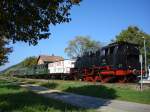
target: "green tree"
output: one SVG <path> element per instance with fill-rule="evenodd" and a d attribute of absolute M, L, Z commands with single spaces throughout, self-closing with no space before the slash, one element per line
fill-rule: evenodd
<path fill-rule="evenodd" d="M 93 40 L 92 41 L 90 37 L 78 36 L 76 37 L 74 37 L 76 38 L 70 41 L 69 42 L 68 46 L 65 48 L 65 52 L 69 55 L 68 56 L 72 58 L 79 57 L 84 56 L 82 55 L 86 52 L 96 52 L 99 48 L 100 50 L 100 42 Z"/>
<path fill-rule="evenodd" d="M 4 63 L 8 62 L 8 55 L 11 51 L 12 53 L 12 48 L 8 47 L 7 44 L 8 46 L 8 41 L 6 39 L 0 38 L 0 66 L 3 65 L 4 65 Z"/>
<path fill-rule="evenodd" d="M 144 57 L 144 45 L 143 43 L 144 41 L 142 37 L 144 37 L 146 42 L 146 46 L 147 54 L 148 62 L 150 65 L 150 35 L 144 32 L 137 27 L 135 26 L 130 26 L 125 30 L 123 30 L 120 34 L 116 36 L 116 40 L 114 40 L 118 42 L 123 41 L 132 43 L 139 44 L 141 49 L 141 53 L 143 54 Z"/>
<path fill-rule="evenodd" d="M 32 66 L 37 64 L 37 57 L 36 57 L 32 56 L 34 57 L 29 57 L 24 60 L 21 64 L 23 67 L 32 67 Z"/>
<path fill-rule="evenodd" d="M 61 24 L 62 23 L 68 22 L 72 19 L 70 17 L 69 19 L 70 12 L 69 12 L 73 5 L 75 4 L 79 4 L 80 0 L 0 0 L 0 38 L 2 38 L 2 39 L 0 46 L 1 51 L 0 52 L 0 65 L 6 63 L 8 58 L 6 54 L 11 50 L 7 49 L 7 47 L 4 51 L 4 45 L 9 44 L 9 42 L 5 42 L 3 43 L 2 41 L 6 39 L 13 42 L 14 43 L 18 41 L 29 43 L 29 45 L 36 45 L 40 39 L 44 39 L 48 38 L 51 33 L 49 32 L 51 27 L 51 25 Z"/>
<path fill-rule="evenodd" d="M 2 36 L 13 41 L 14 42 L 18 41 L 29 42 L 29 44 L 33 44 L 33 45 L 37 44 L 38 40 L 48 38 L 50 34 L 49 30 L 50 30 L 49 24 L 50 25 L 54 25 L 70 21 L 69 15 L 70 15 L 69 11 L 74 3 L 78 3 L 79 0 L 1 0 L 0 3 L 0 37 L 2 37 Z"/>

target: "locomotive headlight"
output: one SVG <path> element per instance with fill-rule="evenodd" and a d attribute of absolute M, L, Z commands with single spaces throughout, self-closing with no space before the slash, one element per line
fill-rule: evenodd
<path fill-rule="evenodd" d="M 129 70 L 131 67 L 132 66 L 128 66 Z"/>

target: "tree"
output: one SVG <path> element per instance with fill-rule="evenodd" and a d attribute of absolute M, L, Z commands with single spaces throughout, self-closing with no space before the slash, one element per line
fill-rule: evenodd
<path fill-rule="evenodd" d="M 31 67 L 37 64 L 37 57 L 31 56 L 33 57 L 30 57 L 26 58 L 22 63 L 21 61 L 21 65 L 24 67 Z"/>
<path fill-rule="evenodd" d="M 0 0 L 0 40 L 2 44 L 0 44 L 0 65 L 4 64 L 8 60 L 7 53 L 11 53 L 9 48 L 5 48 L 5 45 L 8 45 L 10 40 L 14 43 L 18 41 L 22 41 L 28 43 L 30 44 L 28 45 L 36 45 L 40 39 L 44 39 L 48 38 L 51 33 L 49 32 L 51 24 L 52 25 L 54 25 L 66 22 L 70 22 L 71 18 L 69 18 L 70 13 L 69 11 L 72 7 L 75 4 L 79 4 L 80 0 Z M 9 40 L 6 42 L 6 41 L 4 43 L 4 40 Z"/>
<path fill-rule="evenodd" d="M 4 37 L 10 40 L 13 40 L 13 42 L 20 41 L 27 42 L 30 44 L 36 45 L 38 41 L 38 40 L 48 38 L 50 34 L 49 30 L 50 30 L 49 24 L 50 25 L 54 25 L 66 22 L 68 22 L 72 19 L 69 18 L 70 13 L 69 12 L 73 4 L 78 4 L 80 0 L 1 0 L 0 3 L 0 37 Z"/>
<path fill-rule="evenodd" d="M 7 62 L 8 62 L 8 57 L 7 57 L 10 52 L 12 52 L 12 48 L 8 47 L 7 48 L 8 42 L 5 38 L 5 40 L 2 38 L 0 38 L 0 66 Z"/>
<path fill-rule="evenodd" d="M 78 37 L 74 37 L 76 38 L 70 41 L 69 42 L 68 46 L 65 48 L 65 52 L 67 53 L 69 57 L 74 58 L 83 56 L 84 53 L 89 52 L 96 52 L 99 48 L 100 50 L 100 42 L 93 40 L 92 41 L 90 37 L 76 36 Z"/>
<path fill-rule="evenodd" d="M 143 41 L 144 41 L 142 37 L 144 37 L 146 41 L 146 47 L 147 53 L 148 63 L 150 63 L 150 35 L 140 30 L 138 27 L 134 26 L 130 26 L 125 30 L 123 30 L 120 34 L 116 36 L 116 40 L 114 41 L 120 42 L 118 41 L 123 41 L 132 43 L 139 44 L 141 49 L 140 49 L 142 54 L 143 54 L 144 57 L 144 48 Z"/>

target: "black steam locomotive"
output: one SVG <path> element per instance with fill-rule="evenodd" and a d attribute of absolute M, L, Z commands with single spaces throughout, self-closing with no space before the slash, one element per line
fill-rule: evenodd
<path fill-rule="evenodd" d="M 104 82 L 134 82 L 138 81 L 138 77 L 140 74 L 141 73 L 140 68 L 139 56 L 140 54 L 139 47 L 137 44 L 133 44 L 125 42 L 117 42 L 119 43 L 114 43 L 107 45 L 109 46 L 104 47 L 100 50 L 95 53 L 90 52 L 86 53 L 81 57 L 78 57 L 78 58 L 75 64 L 75 68 L 72 71 L 72 76 L 75 78 L 80 78 L 85 81 L 93 81 L 93 82 L 97 81 Z"/>

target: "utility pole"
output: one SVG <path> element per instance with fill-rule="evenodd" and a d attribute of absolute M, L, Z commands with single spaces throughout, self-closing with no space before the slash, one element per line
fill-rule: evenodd
<path fill-rule="evenodd" d="M 143 65 L 143 60 L 142 53 L 139 58 L 140 58 L 141 68 L 141 74 L 140 87 L 141 92 L 143 89 L 143 68 L 142 63 Z"/>
<path fill-rule="evenodd" d="M 144 40 L 144 50 L 145 62 L 145 76 L 147 77 L 148 76 L 147 69 L 147 57 L 146 54 L 147 56 L 146 50 L 146 46 L 145 42 L 146 44 L 145 39 L 146 38 L 142 37 Z"/>

